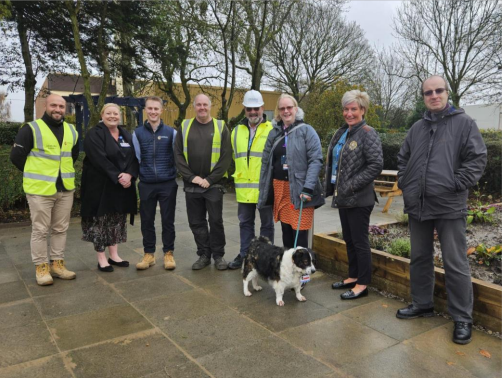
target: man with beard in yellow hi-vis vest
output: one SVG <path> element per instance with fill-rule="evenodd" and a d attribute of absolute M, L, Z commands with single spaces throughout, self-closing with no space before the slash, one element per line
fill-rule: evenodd
<path fill-rule="evenodd" d="M 234 180 L 238 205 L 238 214 L 240 230 L 240 251 L 236 258 L 228 264 L 228 269 L 240 269 L 250 244 L 255 235 L 256 206 L 258 201 L 259 191 L 259 182 L 263 151 L 269 133 L 273 128 L 271 122 L 266 120 L 264 112 L 264 103 L 261 93 L 255 90 L 249 90 L 244 97 L 243 104 L 246 117 L 232 130 L 231 139 L 235 167 Z M 274 240 L 273 207 L 269 206 L 259 210 L 261 224 L 260 229 L 260 235 L 266 236 L 273 244 Z"/>
<path fill-rule="evenodd" d="M 62 279 L 74 279 L 76 274 L 66 269 L 64 259 L 64 252 L 66 245 L 66 235 L 69 223 L 75 188 L 75 177 L 74 162 L 78 159 L 79 150 L 77 141 L 78 135 L 74 126 L 64 121 L 66 106 L 65 100 L 59 95 L 52 94 L 47 97 L 45 112 L 41 119 L 26 123 L 18 132 L 10 157 L 13 164 L 23 172 L 23 188 L 28 200 L 32 224 L 31 243 L 32 262 L 36 265 L 36 280 L 38 285 L 53 285 L 53 276 Z M 50 264 L 47 252 L 47 238 L 50 231 Z"/>

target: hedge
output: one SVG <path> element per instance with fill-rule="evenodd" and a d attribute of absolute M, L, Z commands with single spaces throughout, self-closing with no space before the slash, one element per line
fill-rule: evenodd
<path fill-rule="evenodd" d="M 11 146 L 14 142 L 15 138 L 20 127 L 24 123 L 10 122 L 0 122 L 0 145 L 6 144 Z"/>
<path fill-rule="evenodd" d="M 482 135 L 487 148 L 488 160 L 484 173 L 479 182 L 483 192 L 498 194 L 499 197 L 501 193 L 502 152 L 502 132 L 490 131 L 482 131 Z M 384 134 L 379 134 L 382 141 L 382 145 L 384 158 L 384 169 L 397 170 L 397 155 L 406 136 L 406 133 L 398 133 L 390 134 L 386 133 Z"/>
<path fill-rule="evenodd" d="M 2 168 L 0 171 L 0 181 L 3 185 L 0 185 L 0 213 L 13 208 L 18 204 L 25 202 L 25 196 L 22 185 L 22 173 L 10 162 L 9 153 L 5 153 L 2 151 L 11 151 L 5 147 L 7 146 L 0 146 L 2 147 L 0 155 L 0 164 Z M 76 188 L 75 197 L 79 199 L 80 193 L 80 189 L 83 159 L 85 154 L 81 152 L 75 166 L 76 175 L 75 180 Z"/>

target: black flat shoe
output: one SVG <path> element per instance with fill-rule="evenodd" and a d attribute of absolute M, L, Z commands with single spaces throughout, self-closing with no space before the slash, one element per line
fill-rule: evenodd
<path fill-rule="evenodd" d="M 340 296 L 342 300 L 347 300 L 356 299 L 362 297 L 368 296 L 368 290 L 367 288 L 362 291 L 356 294 L 351 290 L 341 294 Z"/>
<path fill-rule="evenodd" d="M 124 261 L 118 262 L 115 261 L 110 258 L 108 258 L 108 263 L 112 265 L 114 265 L 120 267 L 129 267 L 129 263 L 128 261 Z"/>
<path fill-rule="evenodd" d="M 113 272 L 114 270 L 113 266 L 110 265 L 103 267 L 100 266 L 98 262 L 98 267 L 99 271 L 106 272 Z"/>
<path fill-rule="evenodd" d="M 349 283 L 344 283 L 343 279 L 342 281 L 336 282 L 332 284 L 332 289 L 351 289 L 355 287 L 357 283 L 357 281 Z"/>

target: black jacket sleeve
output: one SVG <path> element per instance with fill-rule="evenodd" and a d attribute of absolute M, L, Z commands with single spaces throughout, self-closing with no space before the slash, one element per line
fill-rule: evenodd
<path fill-rule="evenodd" d="M 210 185 L 218 182 L 224 175 L 228 170 L 230 166 L 232 159 L 232 148 L 230 138 L 230 134 L 228 128 L 224 125 L 222 133 L 221 141 L 220 158 L 211 172 L 206 178 Z"/>
<path fill-rule="evenodd" d="M 29 125 L 25 124 L 21 128 L 16 136 L 15 141 L 10 154 L 10 160 L 20 171 L 24 171 L 24 168 L 28 155 L 33 148 L 34 144 L 33 139 L 33 134 L 31 129 Z"/>
<path fill-rule="evenodd" d="M 411 136 L 413 131 L 414 130 L 410 129 L 403 143 L 397 156 L 397 160 L 398 172 L 397 174 L 398 178 L 398 187 L 403 190 L 402 183 L 402 179 L 406 171 L 411 152 L 411 146 L 410 148 L 411 140 Z"/>

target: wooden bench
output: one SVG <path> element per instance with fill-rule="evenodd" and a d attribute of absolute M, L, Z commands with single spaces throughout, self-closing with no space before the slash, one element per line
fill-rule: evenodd
<path fill-rule="evenodd" d="M 381 197 L 387 197 L 388 199 L 386 203 L 382 212 L 387 213 L 393 201 L 393 197 L 402 195 L 402 191 L 398 187 L 398 183 L 397 172 L 399 171 L 393 170 L 383 170 L 374 182 L 375 186 L 374 188 L 377 193 L 380 193 Z"/>

